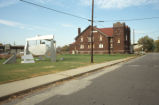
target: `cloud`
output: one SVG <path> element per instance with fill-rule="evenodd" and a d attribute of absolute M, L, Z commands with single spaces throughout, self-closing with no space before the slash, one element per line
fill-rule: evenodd
<path fill-rule="evenodd" d="M 12 5 L 16 4 L 18 1 L 19 0 L 1 0 L 0 3 L 0 8 L 6 7 Z"/>
<path fill-rule="evenodd" d="M 18 0 L 0 0 L 0 8 L 6 7 L 19 3 L 17 2 L 21 2 Z M 53 0 L 33 0 L 30 2 L 37 2 L 43 4 L 49 3 L 49 2 Z M 25 1 L 29 1 L 31 0 L 27 0 Z"/>
<path fill-rule="evenodd" d="M 145 5 L 150 4 L 154 4 L 159 3 L 159 0 L 95 0 L 95 4 L 100 8 L 104 8 L 108 9 L 113 8 L 124 8 L 134 6 Z M 90 3 L 91 0 L 81 0 L 82 3 L 86 5 L 91 5 L 91 1 Z"/>
<path fill-rule="evenodd" d="M 0 19 L 0 24 L 1 24 L 14 27 L 22 25 L 21 24 L 16 22 L 5 20 Z"/>
<path fill-rule="evenodd" d="M 141 30 L 135 30 L 135 34 L 145 34 L 145 31 Z"/>
<path fill-rule="evenodd" d="M 14 27 L 22 29 L 33 30 L 42 30 L 53 31 L 53 29 L 45 27 L 37 26 L 25 24 L 13 21 L 11 21 L 0 19 L 0 24 L 12 27 Z"/>

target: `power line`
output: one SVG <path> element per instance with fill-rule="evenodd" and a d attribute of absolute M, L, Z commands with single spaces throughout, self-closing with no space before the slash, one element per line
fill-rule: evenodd
<path fill-rule="evenodd" d="M 67 15 L 82 19 L 89 21 L 91 21 L 91 19 L 83 17 L 73 14 L 66 12 L 65 12 L 51 8 L 44 6 L 31 2 L 24 0 L 19 0 L 22 2 L 33 5 L 39 7 L 47 9 L 55 12 Z M 146 20 L 155 19 L 159 19 L 159 17 L 148 17 L 146 18 L 140 18 L 128 19 L 114 20 L 107 20 L 103 21 L 99 20 L 94 20 L 94 22 L 100 22 L 98 23 L 103 22 L 109 22 L 122 21 L 135 21 Z"/>
<path fill-rule="evenodd" d="M 137 34 L 155 34 L 159 32 L 159 31 L 155 31 L 151 32 L 134 32 Z"/>
<path fill-rule="evenodd" d="M 53 11 L 63 14 L 71 16 L 82 19 L 89 21 L 92 21 L 90 19 L 76 15 L 69 13 L 61 11 L 54 9 L 44 6 L 38 4 L 32 3 L 34 2 L 30 2 L 23 0 L 19 0 L 25 3 L 33 5 L 39 7 L 47 9 Z"/>
<path fill-rule="evenodd" d="M 121 21 L 135 21 L 146 20 L 155 19 L 159 19 L 159 17 L 149 17 L 145 18 L 140 18 L 128 19 L 116 20 L 107 20 L 103 22 L 108 22 Z"/>
<path fill-rule="evenodd" d="M 98 22 L 94 21 L 95 24 L 98 25 L 99 25 L 103 28 L 104 28 L 106 27 Z"/>

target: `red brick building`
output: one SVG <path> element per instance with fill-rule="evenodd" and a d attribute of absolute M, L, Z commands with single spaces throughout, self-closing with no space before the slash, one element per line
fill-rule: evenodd
<path fill-rule="evenodd" d="M 94 43 L 93 46 L 94 53 L 99 54 L 116 53 L 130 53 L 130 44 L 131 46 L 130 39 L 130 28 L 124 23 L 116 22 L 118 23 L 113 24 L 113 27 L 111 28 L 100 28 L 94 27 L 93 42 Z M 91 26 L 88 26 L 82 33 L 80 28 L 78 28 L 78 34 L 76 38 L 74 43 L 70 44 L 70 53 L 73 54 L 89 54 L 91 51 Z"/>

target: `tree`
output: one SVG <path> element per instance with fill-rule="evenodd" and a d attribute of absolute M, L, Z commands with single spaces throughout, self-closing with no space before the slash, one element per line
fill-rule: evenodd
<path fill-rule="evenodd" d="M 69 50 L 69 45 L 66 45 L 62 47 L 61 50 L 63 52 L 68 52 Z"/>
<path fill-rule="evenodd" d="M 158 52 L 159 52 L 159 40 L 157 40 L 153 43 L 155 43 L 155 51 Z"/>
<path fill-rule="evenodd" d="M 66 45 L 62 47 L 58 46 L 56 49 L 57 53 L 61 53 L 60 54 L 64 53 L 68 53 L 69 51 L 69 45 Z"/>
<path fill-rule="evenodd" d="M 153 51 L 154 49 L 154 40 L 151 38 L 147 36 L 145 36 L 143 37 L 138 40 L 138 44 L 142 45 L 143 46 L 143 50 L 147 52 Z"/>
<path fill-rule="evenodd" d="M 56 51 L 58 54 L 61 53 L 61 47 L 59 45 L 56 49 Z"/>

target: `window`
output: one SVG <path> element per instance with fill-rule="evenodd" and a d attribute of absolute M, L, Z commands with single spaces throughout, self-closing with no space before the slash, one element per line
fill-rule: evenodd
<path fill-rule="evenodd" d="M 119 37 L 117 43 L 120 43 L 120 39 Z"/>
<path fill-rule="evenodd" d="M 86 37 L 88 38 L 88 42 L 91 42 L 91 37 Z M 94 38 L 93 36 L 93 40 L 94 42 Z"/>
<path fill-rule="evenodd" d="M 110 42 L 113 42 L 113 40 L 114 39 L 110 38 Z"/>
<path fill-rule="evenodd" d="M 91 47 L 90 43 L 89 45 L 88 43 L 88 49 L 92 48 Z"/>
<path fill-rule="evenodd" d="M 128 39 L 126 34 L 126 36 L 126 42 Z"/>
<path fill-rule="evenodd" d="M 88 37 L 88 42 L 91 42 L 91 37 Z"/>
<path fill-rule="evenodd" d="M 93 48 L 95 48 L 95 44 L 93 44 Z"/>
<path fill-rule="evenodd" d="M 100 35 L 100 41 L 102 41 L 102 35 Z"/>
<path fill-rule="evenodd" d="M 103 44 L 99 44 L 99 48 L 103 48 Z"/>
<path fill-rule="evenodd" d="M 110 44 L 110 48 L 113 48 L 113 44 Z"/>
<path fill-rule="evenodd" d="M 91 48 L 91 44 L 89 44 L 88 47 L 89 50 Z M 93 48 L 95 48 L 95 45 L 93 43 Z"/>
<path fill-rule="evenodd" d="M 83 42 L 83 37 L 81 37 L 81 42 Z"/>
<path fill-rule="evenodd" d="M 84 49 L 84 45 L 82 43 L 80 46 L 80 49 Z"/>

